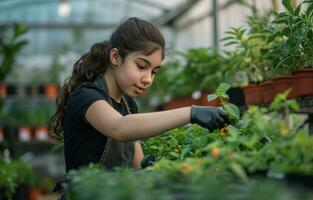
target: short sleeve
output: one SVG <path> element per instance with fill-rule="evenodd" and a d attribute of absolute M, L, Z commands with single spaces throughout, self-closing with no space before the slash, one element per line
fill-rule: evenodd
<path fill-rule="evenodd" d="M 101 90 L 97 87 L 91 83 L 87 84 L 86 83 L 78 86 L 71 95 L 67 105 L 68 112 L 73 116 L 79 117 L 80 119 L 84 119 L 85 114 L 90 105 L 99 100 L 103 100 L 107 101 L 108 97 L 107 93 L 103 90 Z"/>

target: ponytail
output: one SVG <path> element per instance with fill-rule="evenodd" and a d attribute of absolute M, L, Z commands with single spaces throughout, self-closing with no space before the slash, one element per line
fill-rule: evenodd
<path fill-rule="evenodd" d="M 50 120 L 49 127 L 49 134 L 50 138 L 54 141 L 58 141 L 63 139 L 64 135 L 63 134 L 64 130 L 63 126 L 64 116 L 64 111 L 68 97 L 73 91 L 79 82 L 87 81 L 91 81 L 95 79 L 99 74 L 104 74 L 104 73 L 109 65 L 109 56 L 110 46 L 108 40 L 103 42 L 94 44 L 91 48 L 89 52 L 83 55 L 79 60 L 74 63 L 72 75 L 64 81 L 64 84 L 60 90 L 56 102 L 57 105 L 56 112 Z"/>

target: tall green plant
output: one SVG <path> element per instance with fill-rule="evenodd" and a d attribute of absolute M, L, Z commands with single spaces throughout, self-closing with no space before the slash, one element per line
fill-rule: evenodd
<path fill-rule="evenodd" d="M 10 30 L 2 29 L 0 32 L 0 82 L 2 82 L 11 71 L 14 65 L 16 58 L 17 55 L 21 50 L 27 43 L 27 40 L 20 38 L 27 32 L 27 28 L 21 24 L 15 24 L 11 25 L 13 26 L 8 29 Z"/>
<path fill-rule="evenodd" d="M 283 12 L 277 14 L 272 22 L 272 25 L 269 30 L 272 32 L 267 41 L 271 42 L 276 39 L 275 45 L 268 49 L 267 57 L 274 61 L 272 70 L 273 74 L 288 74 L 292 72 L 297 69 L 305 67 L 313 67 L 313 0 L 307 0 L 303 1 L 295 8 L 292 7 L 291 0 L 282 0 L 282 4 L 283 4 L 287 11 Z"/>
<path fill-rule="evenodd" d="M 230 51 L 226 51 L 226 53 L 229 65 L 225 70 L 226 74 L 233 74 L 239 71 L 245 71 L 248 77 L 250 82 L 260 82 L 268 78 L 269 76 L 267 72 L 270 65 L 271 65 L 271 61 L 264 56 L 264 51 L 270 44 L 266 42 L 266 38 L 268 37 L 269 33 L 267 29 L 267 20 L 257 16 L 249 16 L 248 19 L 249 28 L 238 27 L 240 28 L 232 28 L 226 32 L 226 36 L 222 40 L 225 47 L 231 46 L 234 49 Z"/>

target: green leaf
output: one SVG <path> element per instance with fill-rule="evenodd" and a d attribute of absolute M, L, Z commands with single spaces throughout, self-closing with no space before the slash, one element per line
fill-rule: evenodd
<path fill-rule="evenodd" d="M 301 11 L 301 4 L 299 4 L 295 10 L 294 13 L 295 16 L 299 16 L 299 15 Z"/>
<path fill-rule="evenodd" d="M 226 93 L 228 89 L 230 89 L 231 86 L 229 84 L 225 83 L 221 83 L 216 90 L 216 94 L 217 96 L 221 96 L 225 94 Z"/>
<path fill-rule="evenodd" d="M 236 163 L 234 163 L 234 162 L 230 164 L 230 167 L 234 174 L 240 178 L 243 182 L 248 183 L 249 181 L 249 179 L 244 169 L 240 164 Z"/>
<path fill-rule="evenodd" d="M 292 14 L 293 12 L 293 8 L 291 2 L 291 0 L 283 0 L 282 3 L 287 10 Z"/>
<path fill-rule="evenodd" d="M 289 21 L 289 17 L 285 17 L 281 18 L 278 18 L 273 20 L 272 23 L 277 24 L 288 24 Z"/>
<path fill-rule="evenodd" d="M 233 42 L 229 42 L 225 44 L 223 45 L 225 46 L 229 46 L 235 44 L 239 44 L 239 42 L 235 41 L 231 41 Z"/>
<path fill-rule="evenodd" d="M 153 145 L 149 147 L 151 148 L 149 149 L 155 149 L 156 150 L 160 148 L 154 145 Z"/>
<path fill-rule="evenodd" d="M 311 18 L 313 14 L 312 10 L 313 12 L 313 2 L 306 10 L 306 15 L 309 19 L 313 20 Z"/>
<path fill-rule="evenodd" d="M 170 156 L 171 155 L 175 158 L 179 158 L 179 154 L 175 152 L 170 152 Z"/>
<path fill-rule="evenodd" d="M 276 31 L 278 32 L 275 32 L 268 37 L 266 41 L 268 43 L 270 43 L 271 42 L 279 36 L 281 36 L 281 32 L 280 31 Z"/>
<path fill-rule="evenodd" d="M 290 36 L 292 32 L 290 27 L 289 26 L 285 28 L 282 30 L 283 35 L 287 36 L 288 38 Z"/>
<path fill-rule="evenodd" d="M 211 94 L 207 96 L 207 99 L 209 102 L 214 100 L 219 97 L 215 94 Z"/>
<path fill-rule="evenodd" d="M 190 150 L 190 146 L 186 146 L 188 147 L 185 147 L 182 151 L 180 158 L 182 160 L 183 160 L 185 156 L 189 153 L 191 149 Z"/>
<path fill-rule="evenodd" d="M 16 23 L 14 25 L 14 39 L 22 35 L 27 32 L 27 29 L 24 25 Z"/>
<path fill-rule="evenodd" d="M 313 32 L 312 28 L 307 31 L 307 36 L 309 40 L 313 40 Z"/>
<path fill-rule="evenodd" d="M 240 118 L 240 113 L 239 109 L 236 105 L 229 103 L 223 105 L 223 109 L 224 109 L 231 119 L 239 120 Z"/>

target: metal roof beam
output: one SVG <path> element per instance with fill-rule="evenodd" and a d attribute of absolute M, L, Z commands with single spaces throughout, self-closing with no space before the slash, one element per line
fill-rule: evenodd
<path fill-rule="evenodd" d="M 161 26 L 173 24 L 173 22 L 177 20 L 185 13 L 190 9 L 192 8 L 194 4 L 198 2 L 200 0 L 188 0 L 187 2 L 179 6 L 174 9 L 163 14 L 163 15 L 152 20 L 156 25 Z"/>
<path fill-rule="evenodd" d="M 151 7 L 157 8 L 165 12 L 168 12 L 169 10 L 170 9 L 165 6 L 160 4 L 160 3 L 144 0 L 127 0 L 131 2 L 143 4 Z"/>
<path fill-rule="evenodd" d="M 117 27 L 118 25 L 119 24 L 111 23 L 81 23 L 77 24 L 69 23 L 68 24 L 62 23 L 23 23 L 27 28 L 32 29 L 112 29 Z M 12 23 L 0 23 L 0 28 L 4 28 L 12 25 Z"/>

